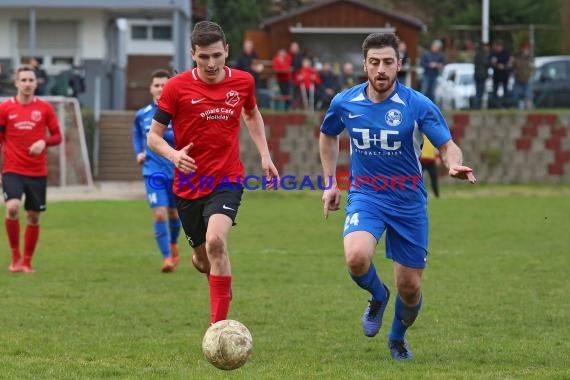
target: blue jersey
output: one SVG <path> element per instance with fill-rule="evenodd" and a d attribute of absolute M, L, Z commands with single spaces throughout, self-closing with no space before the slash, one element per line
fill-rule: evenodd
<path fill-rule="evenodd" d="M 152 120 L 157 106 L 154 102 L 142 108 L 137 111 L 134 121 L 133 130 L 133 144 L 136 155 L 143 152 L 147 155 L 142 167 L 142 176 L 149 176 L 158 172 L 163 173 L 159 176 L 174 179 L 174 166 L 172 162 L 156 153 L 147 147 L 147 136 L 151 126 Z M 174 136 L 172 128 L 170 124 L 164 134 L 164 138 L 174 149 Z"/>
<path fill-rule="evenodd" d="M 439 147 L 451 139 L 451 135 L 445 119 L 437 107 L 425 96 L 397 82 L 394 92 L 385 100 L 379 103 L 371 102 L 366 93 L 367 81 L 344 91 L 334 97 L 322 123 L 321 130 L 324 134 L 337 136 L 346 128 L 350 140 L 351 156 L 349 200 L 353 194 L 371 195 L 370 200 L 378 204 L 401 209 L 409 209 L 424 206 L 427 202 L 427 195 L 423 180 L 420 159 L 424 133 L 434 146 Z"/>

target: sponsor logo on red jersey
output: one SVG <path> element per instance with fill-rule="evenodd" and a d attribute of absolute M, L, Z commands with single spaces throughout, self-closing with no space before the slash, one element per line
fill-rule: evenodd
<path fill-rule="evenodd" d="M 239 103 L 240 99 L 238 91 L 232 90 L 226 93 L 226 99 L 225 103 L 232 107 L 234 107 Z"/>

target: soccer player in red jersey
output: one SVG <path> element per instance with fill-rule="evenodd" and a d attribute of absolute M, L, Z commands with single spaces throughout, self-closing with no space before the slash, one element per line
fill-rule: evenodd
<path fill-rule="evenodd" d="M 9 271 L 32 273 L 31 261 L 38 241 L 40 228 L 39 223 L 40 213 L 46 209 L 47 169 L 47 157 L 46 148 L 60 143 L 62 139 L 56 114 L 49 103 L 34 96 L 37 84 L 34 68 L 28 65 L 22 65 L 16 69 L 15 85 L 17 89 L 17 95 L 0 104 L 0 140 L 4 153 L 4 162 L 2 170 L 2 184 L 6 207 L 5 225 L 12 254 L 12 260 Z M 19 211 L 23 194 L 25 194 L 26 226 L 24 238 L 24 256 L 20 254 L 20 234 Z"/>
<path fill-rule="evenodd" d="M 227 318 L 231 297 L 231 285 L 232 277 L 227 245 L 229 232 L 235 221 L 243 192 L 244 169 L 239 157 L 239 132 L 241 115 L 260 155 L 265 181 L 276 186 L 280 176 L 271 159 L 265 135 L 264 122 L 256 104 L 254 78 L 248 73 L 225 66 L 228 48 L 224 32 L 218 24 L 208 21 L 196 23 L 191 36 L 191 55 L 197 66 L 170 79 L 164 87 L 148 136 L 148 146 L 174 163 L 175 171 L 173 190 L 177 199 L 177 207 L 187 239 L 193 248 L 192 261 L 197 270 L 207 275 L 209 280 L 211 324 Z M 176 151 L 164 140 L 163 136 L 169 122 L 172 122 L 176 147 L 183 147 Z"/>

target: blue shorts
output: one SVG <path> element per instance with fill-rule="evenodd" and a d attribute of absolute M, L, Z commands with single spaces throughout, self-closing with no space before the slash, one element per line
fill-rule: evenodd
<path fill-rule="evenodd" d="M 386 230 L 386 257 L 408 267 L 421 269 L 425 268 L 427 260 L 428 226 L 427 207 L 423 205 L 413 209 L 399 210 L 386 206 L 382 206 L 372 201 L 370 197 L 358 196 L 351 196 L 345 209 L 346 213 L 343 236 L 355 231 L 366 231 L 372 234 L 378 240 Z"/>
<path fill-rule="evenodd" d="M 176 201 L 174 197 L 172 189 L 173 183 L 173 179 L 167 179 L 166 177 L 144 176 L 144 181 L 146 189 L 148 203 L 151 208 L 161 207 L 176 208 Z"/>

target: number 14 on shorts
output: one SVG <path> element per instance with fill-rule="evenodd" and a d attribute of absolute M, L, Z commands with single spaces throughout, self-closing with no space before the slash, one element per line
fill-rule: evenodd
<path fill-rule="evenodd" d="M 146 196 L 148 196 L 148 200 L 151 205 L 153 205 L 157 203 L 158 202 L 158 198 L 157 193 L 150 193 Z"/>
<path fill-rule="evenodd" d="M 347 215 L 346 220 L 345 218 L 344 230 L 348 229 L 350 225 L 358 226 L 359 222 L 359 214 L 358 212 L 350 215 Z"/>

